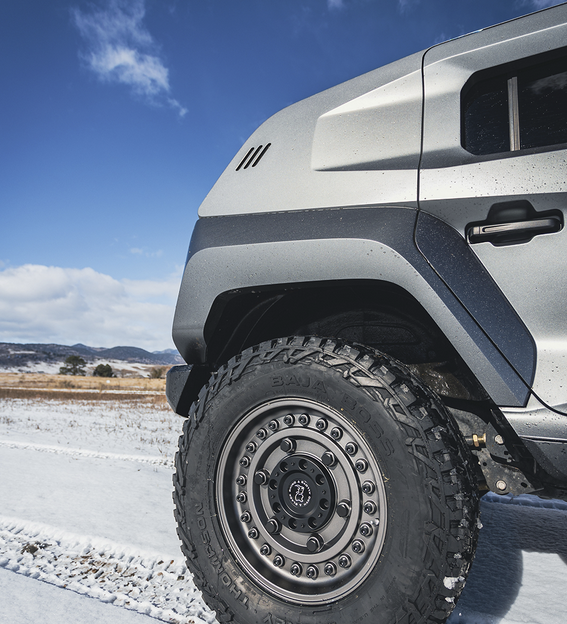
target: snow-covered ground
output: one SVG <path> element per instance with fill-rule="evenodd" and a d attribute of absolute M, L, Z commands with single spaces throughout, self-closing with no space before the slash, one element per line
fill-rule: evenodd
<path fill-rule="evenodd" d="M 212 624 L 215 616 L 203 603 L 186 570 L 175 532 L 171 498 L 171 474 L 181 419 L 167 410 L 115 403 L 40 401 L 11 399 L 0 401 L 0 623 L 21 624 L 37 621 L 45 624 L 111 622 L 118 624 L 161 622 Z M 487 494 L 482 503 L 482 525 L 477 556 L 463 595 L 448 623 L 453 624 L 562 624 L 565 620 L 563 600 L 567 590 L 567 503 L 524 496 L 515 499 Z"/>

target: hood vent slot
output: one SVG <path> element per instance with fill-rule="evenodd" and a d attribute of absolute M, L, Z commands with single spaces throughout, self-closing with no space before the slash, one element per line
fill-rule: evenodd
<path fill-rule="evenodd" d="M 246 169 L 251 166 L 256 167 L 267 151 L 271 145 L 271 143 L 264 145 L 266 146 L 261 145 L 257 147 L 253 147 L 249 150 L 236 169 L 237 172 L 242 169 Z"/>

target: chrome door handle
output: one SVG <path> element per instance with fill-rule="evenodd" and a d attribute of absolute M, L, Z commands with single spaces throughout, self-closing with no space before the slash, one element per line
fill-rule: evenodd
<path fill-rule="evenodd" d="M 524 242 L 529 242 L 535 235 L 558 232 L 561 228 L 561 222 L 559 218 L 555 216 L 516 222 L 496 224 L 484 224 L 472 226 L 467 230 L 467 238 L 469 243 L 490 242 L 495 245 L 503 245 Z"/>

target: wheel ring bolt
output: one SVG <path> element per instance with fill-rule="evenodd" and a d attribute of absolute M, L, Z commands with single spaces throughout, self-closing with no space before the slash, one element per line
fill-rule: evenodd
<path fill-rule="evenodd" d="M 240 486 L 245 486 L 247 481 L 246 476 L 244 475 L 239 475 L 236 479 L 236 484 Z"/>
<path fill-rule="evenodd" d="M 308 414 L 302 414 L 298 417 L 298 421 L 302 426 L 306 426 L 309 424 L 310 420 L 310 418 Z"/>
<path fill-rule="evenodd" d="M 281 529 L 281 525 L 280 523 L 277 519 L 273 518 L 269 520 L 268 520 L 265 526 L 267 532 L 273 535 L 278 534 Z"/>
<path fill-rule="evenodd" d="M 350 501 L 346 500 L 342 500 L 337 506 L 337 513 L 340 517 L 345 518 L 349 516 L 351 511 L 351 505 Z"/>
<path fill-rule="evenodd" d="M 277 431 L 279 427 L 279 423 L 276 419 L 272 420 L 268 423 L 268 428 L 272 431 Z"/>
<path fill-rule="evenodd" d="M 321 418 L 316 421 L 316 428 L 320 431 L 325 431 L 328 425 L 326 420 L 322 418 Z"/>
<path fill-rule="evenodd" d="M 240 503 L 246 503 L 247 499 L 247 496 L 245 492 L 241 492 L 236 496 L 236 500 Z"/>
<path fill-rule="evenodd" d="M 371 536 L 373 532 L 373 528 L 371 524 L 367 523 L 363 523 L 360 527 L 359 531 L 360 533 L 363 537 L 369 537 Z"/>
<path fill-rule="evenodd" d="M 257 529 L 255 528 L 253 528 L 248 531 L 248 537 L 253 540 L 258 539 L 259 535 L 259 533 Z"/>
<path fill-rule="evenodd" d="M 291 453 L 295 452 L 296 448 L 296 441 L 290 438 L 286 438 L 280 443 L 280 448 L 283 452 L 287 453 Z"/>
<path fill-rule="evenodd" d="M 258 485 L 263 485 L 267 483 L 269 479 L 269 475 L 267 471 L 265 470 L 260 470 L 255 473 L 254 478 L 254 482 Z"/>
<path fill-rule="evenodd" d="M 285 415 L 283 420 L 285 425 L 290 426 L 292 426 L 293 425 L 295 421 L 295 417 L 291 414 Z"/>
<path fill-rule="evenodd" d="M 321 459 L 324 465 L 328 467 L 330 467 L 334 466 L 337 462 L 336 456 L 332 453 L 332 452 L 328 451 L 322 455 Z"/>
<path fill-rule="evenodd" d="M 364 543 L 360 540 L 354 540 L 352 544 L 352 548 L 353 552 L 357 554 L 361 554 L 365 551 L 365 547 Z"/>
<path fill-rule="evenodd" d="M 268 434 L 268 433 L 265 428 L 261 428 L 256 432 L 256 436 L 261 440 L 267 439 L 266 438 Z"/>
<path fill-rule="evenodd" d="M 240 460 L 239 463 L 241 466 L 246 468 L 247 467 L 250 465 L 250 460 L 247 456 L 243 456 Z"/>
<path fill-rule="evenodd" d="M 356 454 L 358 450 L 358 448 L 356 444 L 352 442 L 348 442 L 345 447 L 345 451 L 350 455 L 352 456 Z"/>
<path fill-rule="evenodd" d="M 290 569 L 290 573 L 294 576 L 298 577 L 301 576 L 302 572 L 302 566 L 298 563 L 293 563 Z"/>
<path fill-rule="evenodd" d="M 373 501 L 368 501 L 364 503 L 363 509 L 365 513 L 371 515 L 375 514 L 377 510 L 377 506 L 376 505 Z"/>
<path fill-rule="evenodd" d="M 375 485 L 373 482 L 369 481 L 365 481 L 362 485 L 362 490 L 365 494 L 370 495 L 375 491 Z"/>
<path fill-rule="evenodd" d="M 249 523 L 251 520 L 251 516 L 249 512 L 247 511 L 246 511 L 240 516 L 240 520 L 244 523 Z"/>
<path fill-rule="evenodd" d="M 246 447 L 246 450 L 251 453 L 253 453 L 257 450 L 257 446 L 255 442 L 249 442 Z"/>
<path fill-rule="evenodd" d="M 367 460 L 361 458 L 356 461 L 355 466 L 358 471 L 362 473 L 366 472 L 368 468 L 368 464 Z"/>
<path fill-rule="evenodd" d="M 267 544 L 265 544 L 261 547 L 260 552 L 263 556 L 268 556 L 270 555 L 272 551 L 271 547 Z"/>
<path fill-rule="evenodd" d="M 307 567 L 306 573 L 307 577 L 313 580 L 317 579 L 319 572 L 317 567 L 312 565 L 311 565 Z"/>
<path fill-rule="evenodd" d="M 351 560 L 349 556 L 345 554 L 344 554 L 339 557 L 339 558 L 338 562 L 340 567 L 344 569 L 347 569 L 351 567 Z"/>
<path fill-rule="evenodd" d="M 284 557 L 278 554 L 278 555 L 275 556 L 273 562 L 274 566 L 278 567 L 280 568 L 284 566 L 285 562 L 285 561 Z"/>
<path fill-rule="evenodd" d="M 339 440 L 342 436 L 343 431 L 339 428 L 335 427 L 331 429 L 330 433 L 331 437 L 335 440 Z"/>
<path fill-rule="evenodd" d="M 336 565 L 332 562 L 329 562 L 325 564 L 324 569 L 325 574 L 332 577 L 336 575 L 337 571 Z"/>

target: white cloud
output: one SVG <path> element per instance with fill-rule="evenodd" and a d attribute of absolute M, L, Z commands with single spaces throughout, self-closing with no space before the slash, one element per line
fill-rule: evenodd
<path fill-rule="evenodd" d="M 560 4 L 566 0 L 523 0 L 521 4 L 525 6 L 526 5 L 530 7 L 535 10 L 539 10 Z"/>
<path fill-rule="evenodd" d="M 134 93 L 154 104 L 165 104 L 173 108 L 182 118 L 188 111 L 175 99 L 170 96 L 169 71 L 160 57 L 159 49 L 143 22 L 145 14 L 145 0 L 104 0 L 103 7 L 94 7 L 91 12 L 84 12 L 75 8 L 72 13 L 75 24 L 83 38 L 87 49 L 81 55 L 89 68 L 103 81 L 120 83 L 129 86 Z"/>
<path fill-rule="evenodd" d="M 341 10 L 345 8 L 344 1 L 345 0 L 327 0 L 327 5 L 329 10 Z"/>
<path fill-rule="evenodd" d="M 163 254 L 163 250 L 151 251 L 147 251 L 146 249 L 138 248 L 130 248 L 130 253 L 134 255 L 141 255 L 150 258 L 160 258 Z"/>
<path fill-rule="evenodd" d="M 412 6 L 417 4 L 421 1 L 419 0 L 398 0 L 398 6 L 401 12 L 404 13 L 409 10 Z"/>
<path fill-rule="evenodd" d="M 153 351 L 172 347 L 171 326 L 181 275 L 173 275 L 163 281 L 116 279 L 88 268 L 78 269 L 30 265 L 0 270 L 0 341 L 22 343 L 55 343 L 72 345 L 79 342 L 93 346 L 110 347 L 120 345 L 138 346 Z"/>

